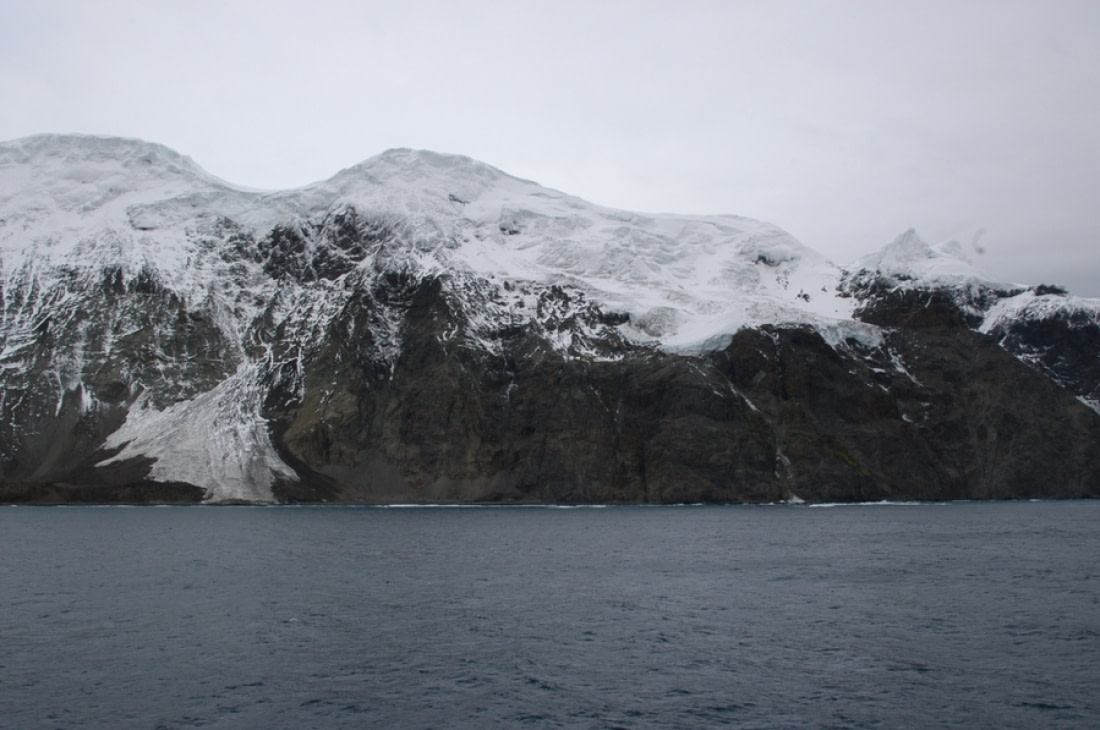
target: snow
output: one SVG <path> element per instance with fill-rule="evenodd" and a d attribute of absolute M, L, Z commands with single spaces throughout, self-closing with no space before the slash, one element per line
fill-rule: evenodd
<path fill-rule="evenodd" d="M 1077 315 L 1095 322 L 1100 322 L 1100 300 L 1054 294 L 1038 295 L 1032 289 L 1016 295 L 999 300 L 988 311 L 979 329 L 982 333 L 989 334 L 1013 321 L 1044 320 L 1059 316 Z"/>
<path fill-rule="evenodd" d="M 0 146 L 0 259 L 6 272 L 15 271 L 31 257 L 48 267 L 73 259 L 121 263 L 128 272 L 155 265 L 191 303 L 210 291 L 208 277 L 193 266 L 197 253 L 186 232 L 200 210 L 207 217 L 223 216 L 263 233 L 276 224 L 317 217 L 353 206 L 362 214 L 393 222 L 409 245 L 400 263 L 430 273 L 462 271 L 472 275 L 573 287 L 608 310 L 631 315 L 623 333 L 674 351 L 700 351 L 744 328 L 766 324 L 810 324 L 838 343 L 851 336 L 868 339 L 869 330 L 851 325 L 854 299 L 840 295 L 843 270 L 774 225 L 736 216 L 647 215 L 601 207 L 507 174 L 466 157 L 402 149 L 392 150 L 340 172 L 331 179 L 296 190 L 262 193 L 235 188 L 207 174 L 187 158 L 156 144 L 106 138 L 45 136 Z M 858 264 L 924 279 L 978 275 L 956 245 L 930 248 L 911 231 Z"/>
<path fill-rule="evenodd" d="M 601 207 L 511 176 L 467 158 L 395 149 L 303 191 L 307 198 L 329 202 L 330 210 L 346 206 L 403 221 L 406 235 L 431 271 L 461 270 L 478 276 L 570 286 L 610 311 L 629 313 L 631 321 L 625 332 L 672 350 L 691 351 L 745 327 L 768 323 L 801 323 L 834 327 L 851 319 L 852 301 L 838 296 L 842 270 L 773 225 L 735 216 L 645 215 Z"/>
<path fill-rule="evenodd" d="M 909 229 L 881 249 L 857 260 L 851 268 L 857 271 L 863 269 L 904 281 L 914 281 L 926 286 L 932 285 L 953 286 L 961 283 L 978 282 L 995 287 L 1006 287 L 990 281 L 983 272 L 974 266 L 959 243 L 951 240 L 934 247 L 923 241 L 914 229 Z"/>
<path fill-rule="evenodd" d="M 126 422 L 105 443 L 106 448 L 124 447 L 117 455 L 104 461 L 103 465 L 141 456 L 156 459 L 149 476 L 154 480 L 187 482 L 207 488 L 206 501 L 272 502 L 271 488 L 277 479 L 298 480 L 295 472 L 281 461 L 271 443 L 265 422 L 260 413 L 263 397 L 258 370 L 254 364 L 249 364 L 211 390 L 191 400 L 177 403 L 163 410 L 157 410 L 143 400 L 133 407 Z"/>
<path fill-rule="evenodd" d="M 572 292 L 573 307 L 595 302 L 604 312 L 629 315 L 619 331 L 625 338 L 688 354 L 723 346 L 739 329 L 766 324 L 812 326 L 835 348 L 854 340 L 867 348 L 882 345 L 882 331 L 852 319 L 856 300 L 843 291 L 846 271 L 774 225 L 737 216 L 650 215 L 602 207 L 507 174 L 470 158 L 404 149 L 391 150 L 301 189 L 267 192 L 239 188 L 208 174 L 188 158 L 160 145 L 117 138 L 44 135 L 0 144 L 0 282 L 5 318 L 0 324 L 1 372 L 18 367 L 46 307 L 65 292 L 65 272 L 120 267 L 124 279 L 151 270 L 193 310 L 203 310 L 237 348 L 238 371 L 209 391 L 159 410 L 144 398 L 107 444 L 123 448 L 115 460 L 141 455 L 154 458 L 153 479 L 186 481 L 206 488 L 208 500 L 270 501 L 273 482 L 295 475 L 277 456 L 260 411 L 262 375 L 302 352 L 275 352 L 272 344 L 248 356 L 263 314 L 292 325 L 286 340 L 315 343 L 354 285 L 385 269 L 404 268 L 417 275 L 445 275 L 453 287 L 467 287 L 471 314 L 463 342 L 472 347 L 500 348 L 489 334 L 503 322 L 522 325 L 531 319 L 540 293 L 556 285 Z M 381 246 L 341 281 L 301 284 L 274 281 L 250 261 L 230 267 L 202 242 L 219 240 L 218 221 L 231 220 L 260 239 L 275 226 L 327 219 L 349 207 L 396 230 L 400 246 Z M 997 287 L 970 263 L 956 242 L 930 246 L 909 230 L 879 251 L 861 259 L 850 270 L 878 271 L 904 285 Z M 573 332 L 546 331 L 551 344 L 567 356 L 601 357 L 587 345 L 599 332 L 582 327 Z M 378 357 L 394 361 L 400 351 L 401 321 L 398 311 L 378 313 Z M 1065 302 L 1024 294 L 994 304 L 985 323 Z M 59 375 L 59 389 L 82 394 L 83 353 L 77 352 Z M 18 282 L 33 283 L 34 301 L 16 308 L 7 298 Z M 1074 306 L 1100 308 L 1097 302 L 1075 301 Z"/>

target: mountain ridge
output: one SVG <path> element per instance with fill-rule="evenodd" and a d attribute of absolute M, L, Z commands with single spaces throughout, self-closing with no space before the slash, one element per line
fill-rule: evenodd
<path fill-rule="evenodd" d="M 901 444 L 924 456 L 931 498 L 984 494 L 1094 496 L 1099 487 L 1088 473 L 1100 392 L 1096 348 L 1100 305 L 1050 289 L 989 282 L 955 245 L 928 246 L 912 230 L 848 268 L 838 267 L 773 225 L 735 216 L 647 215 L 599 207 L 464 157 L 404 149 L 389 150 L 322 181 L 288 191 L 248 191 L 221 181 L 166 147 L 116 138 L 45 136 L 0 144 L 0 373 L 0 483 L 24 499 L 182 497 L 213 502 L 326 501 L 752 501 L 921 495 L 921 489 L 882 458 Z M 971 487 L 960 477 L 998 453 L 1021 474 L 1034 474 L 998 443 L 977 443 L 993 427 L 949 404 L 966 386 L 946 381 L 932 389 L 917 376 L 918 341 L 943 355 L 941 370 L 985 363 L 1015 388 L 987 385 L 1000 419 L 1032 419 L 1075 444 L 1065 487 L 1052 490 L 991 468 Z M 968 446 L 956 458 L 934 430 L 916 428 L 942 399 L 939 429 L 967 431 Z M 1032 376 L 1037 402 L 1020 406 L 1019 387 Z M 885 426 L 897 444 L 874 437 L 860 418 Z M 847 389 L 857 412 L 829 394 Z"/>

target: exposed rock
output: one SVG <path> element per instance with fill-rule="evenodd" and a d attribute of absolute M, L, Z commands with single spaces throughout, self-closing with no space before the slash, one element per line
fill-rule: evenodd
<path fill-rule="evenodd" d="M 1082 398 L 1095 404 L 1100 404 L 1100 324 L 1093 313 L 1079 309 L 1061 308 L 1037 316 L 1008 318 L 998 322 L 989 328 L 989 333 L 1003 347 Z"/>
<path fill-rule="evenodd" d="M 370 341 L 369 329 L 327 342 L 309 366 L 303 401 L 271 415 L 282 447 L 307 470 L 306 482 L 317 486 L 292 498 L 362 501 L 483 501 L 623 502 L 776 501 L 795 495 L 809 500 L 960 499 L 1097 496 L 1100 489 L 1100 419 L 1061 388 L 1041 378 L 983 335 L 951 324 L 893 331 L 878 350 L 834 349 L 812 328 L 742 330 L 724 350 L 695 358 L 634 347 L 618 362 L 593 362 L 564 358 L 531 334 L 503 340 L 500 354 L 490 357 L 472 348 L 450 347 L 439 338 L 453 318 L 438 281 L 431 280 L 409 293 L 405 346 L 391 373 L 376 369 L 364 350 L 346 344 Z M 340 383 L 339 390 L 326 390 L 321 383 Z"/>

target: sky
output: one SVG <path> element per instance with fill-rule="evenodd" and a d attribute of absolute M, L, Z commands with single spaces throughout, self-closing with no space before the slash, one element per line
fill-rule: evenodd
<path fill-rule="evenodd" d="M 731 213 L 771 221 L 843 266 L 913 228 L 932 245 L 955 238 L 990 276 L 1000 281 L 1059 284 L 1082 296 L 1100 295 L 1100 2 L 1063 0 L 724 0 L 553 0 L 253 1 L 0 0 L 0 141 L 46 132 L 118 135 L 166 144 L 226 181 L 253 188 L 280 189 L 312 183 L 394 146 L 468 155 L 508 172 L 599 204 L 642 212 Z"/>

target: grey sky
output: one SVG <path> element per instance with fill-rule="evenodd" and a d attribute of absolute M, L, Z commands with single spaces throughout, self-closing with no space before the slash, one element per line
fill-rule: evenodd
<path fill-rule="evenodd" d="M 741 214 L 774 222 L 841 264 L 872 251 L 912 226 L 932 244 L 954 237 L 967 245 L 984 228 L 977 264 L 999 279 L 1066 284 L 1075 294 L 1100 295 L 1100 2 L 931 0 L 715 2 L 522 2 L 351 2 L 207 2 L 0 0 L 0 140 L 48 131 L 118 134 L 167 144 L 231 183 L 263 188 L 293 187 L 323 178 L 392 146 L 407 146 L 464 154 L 595 202 L 634 210 Z"/>

